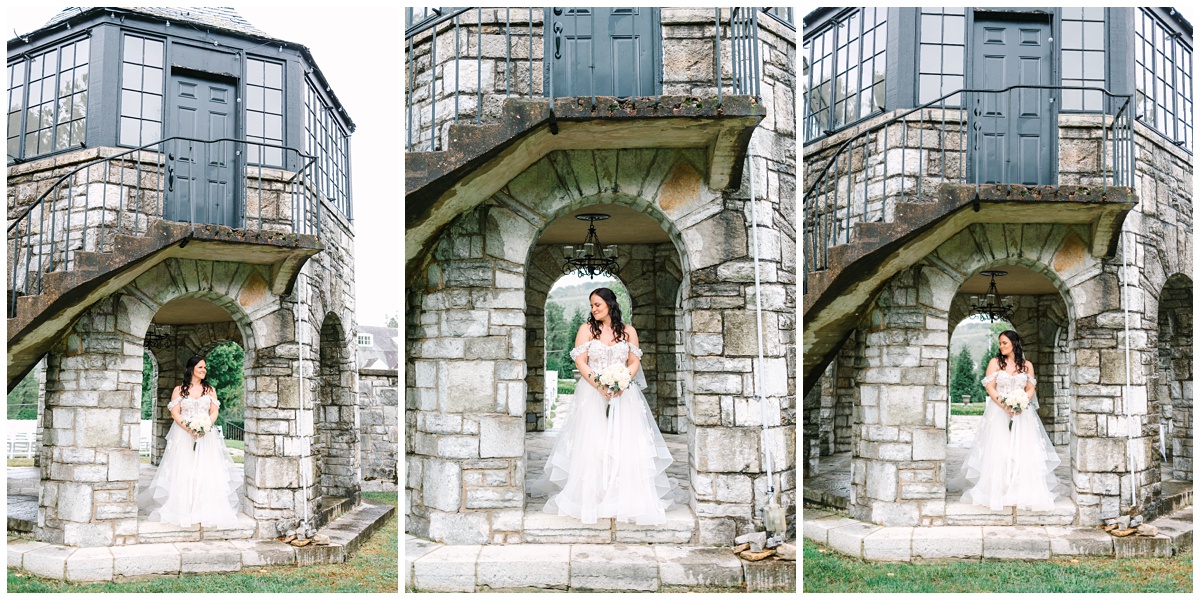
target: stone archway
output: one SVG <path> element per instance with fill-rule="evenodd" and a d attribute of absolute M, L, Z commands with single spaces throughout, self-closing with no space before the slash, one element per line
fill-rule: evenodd
<path fill-rule="evenodd" d="M 351 354 L 349 350 L 350 342 L 338 316 L 329 312 L 322 322 L 319 334 L 319 361 L 317 367 L 319 382 L 314 410 L 314 435 L 312 447 L 314 482 L 319 495 L 313 499 L 314 505 L 323 509 L 333 504 L 330 498 L 349 498 L 354 505 L 359 489 L 359 439 Z"/>
<path fill-rule="evenodd" d="M 1163 461 L 1162 479 L 1191 482 L 1193 475 L 1192 351 L 1192 286 L 1189 277 L 1177 274 L 1167 278 L 1158 298 L 1158 329 L 1156 339 L 1157 357 L 1150 411 L 1152 422 L 1157 417 L 1158 437 L 1155 454 Z"/>

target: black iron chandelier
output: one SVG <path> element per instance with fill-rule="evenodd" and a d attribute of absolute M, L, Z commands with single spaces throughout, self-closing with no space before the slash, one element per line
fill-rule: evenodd
<path fill-rule="evenodd" d="M 971 314 L 986 317 L 993 322 L 998 319 L 1011 320 L 1013 309 L 1011 297 L 1000 297 L 995 281 L 995 277 L 1008 275 L 1006 271 L 995 270 L 981 271 L 981 275 L 992 277 L 986 295 L 982 298 L 976 295 L 971 295 Z"/>
<path fill-rule="evenodd" d="M 577 219 L 589 221 L 589 228 L 583 244 L 577 247 L 570 245 L 564 246 L 564 257 L 565 261 L 562 271 L 564 275 L 574 272 L 581 277 L 586 276 L 590 278 L 600 275 L 616 277 L 618 271 L 617 260 L 617 245 L 601 246 L 594 224 L 595 221 L 608 219 L 611 215 L 596 213 L 575 215 Z"/>
<path fill-rule="evenodd" d="M 172 337 L 169 330 L 156 325 L 146 332 L 144 340 L 144 345 L 151 348 L 161 348 L 167 346 Z"/>

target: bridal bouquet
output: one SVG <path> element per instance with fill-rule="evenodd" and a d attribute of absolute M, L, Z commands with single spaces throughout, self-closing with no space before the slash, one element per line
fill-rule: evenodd
<path fill-rule="evenodd" d="M 593 378 L 603 387 L 607 388 L 615 394 L 617 394 L 629 388 L 633 379 L 626 366 L 622 364 L 614 364 L 602 370 L 600 373 L 593 373 Z M 606 418 L 611 408 L 611 404 L 606 409 Z"/>
<path fill-rule="evenodd" d="M 1001 400 L 1003 404 L 1014 411 L 1014 413 L 1019 414 L 1029 405 L 1029 397 L 1025 394 L 1023 390 L 1015 390 L 1003 396 Z M 1012 430 L 1012 421 L 1010 417 L 1009 429 Z"/>
<path fill-rule="evenodd" d="M 206 434 L 213 424 L 211 422 L 206 416 L 194 418 L 186 422 L 185 427 L 198 436 L 202 436 Z M 195 450 L 197 442 L 194 441 L 193 446 L 193 450 Z"/>

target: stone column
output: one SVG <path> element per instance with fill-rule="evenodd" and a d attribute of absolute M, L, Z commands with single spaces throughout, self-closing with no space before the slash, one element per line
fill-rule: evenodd
<path fill-rule="evenodd" d="M 945 471 L 947 411 L 948 314 L 921 303 L 919 296 L 919 266 L 897 274 L 886 286 L 868 316 L 870 322 L 865 333 L 862 365 L 858 375 L 860 406 L 852 459 L 850 512 L 854 518 L 887 526 L 915 526 L 942 525 L 945 513 Z"/>
<path fill-rule="evenodd" d="M 456 221 L 434 251 L 436 259 L 409 298 L 409 331 L 407 353 L 415 375 L 405 403 L 413 410 L 412 454 L 409 458 L 408 490 L 411 513 L 409 532 L 435 541 L 454 544 L 512 543 L 521 541 L 525 473 L 524 444 L 526 402 L 523 267 L 525 248 L 516 248 L 523 235 L 511 231 L 523 221 L 504 208 L 482 207 Z"/>
<path fill-rule="evenodd" d="M 83 547 L 111 546 L 135 543 L 138 529 L 136 496 L 139 467 L 138 451 L 142 368 L 142 332 L 131 332 L 129 311 L 146 309 L 141 303 L 126 296 L 115 295 L 102 300 L 86 311 L 72 330 L 48 353 L 43 445 L 40 453 L 42 481 L 36 537 L 46 542 Z"/>

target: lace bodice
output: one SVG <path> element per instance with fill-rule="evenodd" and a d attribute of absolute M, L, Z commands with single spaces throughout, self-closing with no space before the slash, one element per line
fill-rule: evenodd
<path fill-rule="evenodd" d="M 575 359 L 584 352 L 588 352 L 588 366 L 596 373 L 614 364 L 626 364 L 630 351 L 639 358 L 643 355 L 641 350 L 625 341 L 619 342 L 610 346 L 604 344 L 598 340 L 593 339 L 581 346 L 572 349 L 570 353 L 571 358 Z"/>
<path fill-rule="evenodd" d="M 168 406 L 168 410 L 172 410 L 176 405 L 181 406 L 181 417 L 185 423 L 193 418 L 202 417 L 206 417 L 209 413 L 211 405 L 216 404 L 219 409 L 220 403 L 213 395 L 205 394 L 199 397 L 193 397 L 179 398 L 171 401 Z"/>
<path fill-rule="evenodd" d="M 996 381 L 996 391 L 1002 397 L 1013 391 L 1020 391 L 1024 390 L 1028 382 L 1032 381 L 1036 387 L 1036 379 L 1031 379 L 1028 374 L 1024 372 L 1015 374 L 1010 374 L 1005 371 L 998 371 L 984 378 L 981 383 L 986 387 L 989 382 Z M 1032 400 L 1036 407 L 1036 395 Z"/>

